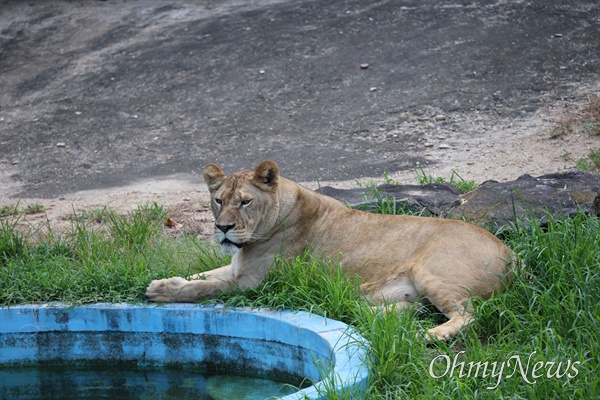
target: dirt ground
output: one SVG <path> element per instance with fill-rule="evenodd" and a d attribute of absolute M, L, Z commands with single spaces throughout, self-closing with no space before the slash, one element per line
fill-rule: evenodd
<path fill-rule="evenodd" d="M 317 184 L 347 187 L 381 178 L 385 171 L 397 182 L 413 183 L 420 167 L 428 174 L 449 178 L 453 169 L 468 180 L 512 180 L 525 173 L 533 175 L 569 170 L 593 148 L 600 148 L 600 137 L 580 129 L 551 138 L 564 121 L 577 117 L 600 91 L 600 7 L 596 1 L 438 1 L 309 1 L 305 0 L 209 1 L 0 1 L 0 206 L 42 204 L 46 213 L 26 215 L 22 225 L 50 223 L 56 229 L 68 228 L 72 213 L 107 207 L 123 213 L 143 202 L 164 204 L 181 230 L 209 237 L 213 229 L 207 206 L 208 194 L 201 177 L 202 166 L 217 161 L 229 172 L 250 167 L 266 158 L 277 160 L 284 175 L 314 188 Z"/>

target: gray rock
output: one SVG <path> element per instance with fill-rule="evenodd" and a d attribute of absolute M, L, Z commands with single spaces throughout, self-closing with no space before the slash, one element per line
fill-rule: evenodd
<path fill-rule="evenodd" d="M 559 174 L 552 174 L 535 177 L 524 175 L 514 181 L 504 182 L 487 181 L 471 192 L 461 196 L 462 204 L 450 213 L 455 217 L 460 217 L 472 221 L 491 224 L 495 226 L 508 226 L 517 219 L 526 220 L 532 217 L 541 220 L 543 225 L 549 214 L 555 217 L 573 216 L 579 212 L 585 212 L 600 216 L 600 176 L 578 171 Z"/>
<path fill-rule="evenodd" d="M 535 177 L 524 175 L 514 181 L 505 182 L 487 181 L 469 193 L 461 194 L 458 189 L 448 184 L 410 185 L 397 185 L 385 184 L 369 189 L 360 188 L 345 190 L 326 186 L 319 189 L 321 193 L 338 199 L 352 207 L 376 212 L 382 199 L 390 199 L 399 207 L 408 207 L 414 211 L 432 214 L 437 216 L 462 219 L 496 228 L 503 227 L 510 229 L 516 219 L 526 222 L 532 218 L 539 219 L 544 226 L 549 215 L 556 217 L 572 216 L 580 212 L 589 213 L 600 217 L 600 176 L 578 171 L 559 174 L 552 174 Z"/>
<path fill-rule="evenodd" d="M 398 208 L 407 207 L 416 212 L 422 212 L 444 217 L 447 211 L 451 210 L 460 204 L 460 191 L 453 186 L 446 184 L 438 183 L 440 184 L 416 185 L 402 185 L 384 184 L 380 185 L 375 188 L 339 189 L 327 186 L 321 188 L 316 191 L 335 198 L 347 204 L 351 207 L 369 211 L 374 211 L 379 208 L 381 200 L 392 200 Z"/>

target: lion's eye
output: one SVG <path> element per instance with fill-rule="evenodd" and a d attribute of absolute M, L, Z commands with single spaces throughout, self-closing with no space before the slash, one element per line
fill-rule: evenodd
<path fill-rule="evenodd" d="M 221 199 L 215 198 L 214 200 L 216 204 L 220 205 L 222 204 L 222 200 Z"/>
<path fill-rule="evenodd" d="M 244 206 L 246 206 L 250 204 L 251 204 L 252 200 L 250 199 L 244 199 L 241 201 L 241 205 Z"/>

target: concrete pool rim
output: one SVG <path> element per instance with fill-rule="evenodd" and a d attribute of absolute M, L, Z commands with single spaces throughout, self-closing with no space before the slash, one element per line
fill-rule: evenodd
<path fill-rule="evenodd" d="M 288 400 L 302 398 L 319 399 L 328 391 L 359 393 L 367 387 L 369 371 L 366 365 L 366 341 L 344 323 L 301 311 L 240 308 L 229 308 L 222 305 L 168 304 L 157 305 L 149 304 L 100 303 L 77 306 L 60 303 L 18 305 L 0 308 L 0 366 L 23 365 L 55 359 L 80 361 L 96 357 L 106 357 L 109 352 L 111 359 L 135 361 L 147 365 L 169 365 L 172 361 L 202 363 L 211 356 L 210 362 L 225 363 L 233 361 L 256 363 L 260 369 L 302 374 L 316 383 L 282 399 Z M 56 334 L 62 334 L 60 348 L 56 342 Z M 207 350 L 204 342 L 212 343 L 218 341 Z M 75 354 L 67 354 L 65 347 Z M 119 340 L 126 336 L 125 343 Z"/>

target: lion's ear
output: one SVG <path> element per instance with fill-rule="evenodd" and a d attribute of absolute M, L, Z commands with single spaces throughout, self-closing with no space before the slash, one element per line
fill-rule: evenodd
<path fill-rule="evenodd" d="M 265 185 L 271 188 L 277 186 L 279 178 L 279 168 L 277 164 L 273 161 L 269 160 L 265 160 L 255 167 L 253 180 L 261 186 Z"/>
<path fill-rule="evenodd" d="M 204 174 L 204 179 L 208 187 L 210 192 L 216 191 L 221 185 L 225 177 L 223 170 L 217 165 L 213 163 L 207 165 L 204 169 L 203 176 Z"/>

